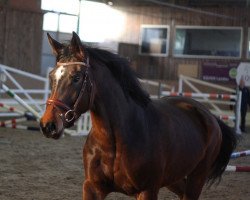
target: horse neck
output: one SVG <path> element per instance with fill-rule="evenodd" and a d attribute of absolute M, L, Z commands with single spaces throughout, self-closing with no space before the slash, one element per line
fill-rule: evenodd
<path fill-rule="evenodd" d="M 122 131 L 125 127 L 130 126 L 126 122 L 131 115 L 133 106 L 135 110 L 135 104 L 130 98 L 126 98 L 120 86 L 111 74 L 106 72 L 100 72 L 99 76 L 95 74 L 95 88 L 96 92 L 94 100 L 94 104 L 91 110 L 90 109 L 93 129 L 92 128 L 93 132 L 101 132 L 103 138 L 106 135 L 108 137 L 118 137 L 122 136 Z"/>

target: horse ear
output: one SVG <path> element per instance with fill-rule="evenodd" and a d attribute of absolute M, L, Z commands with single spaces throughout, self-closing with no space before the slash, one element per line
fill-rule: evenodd
<path fill-rule="evenodd" d="M 71 41 L 71 45 L 76 52 L 76 53 L 81 55 L 79 55 L 82 59 L 84 56 L 84 48 L 81 41 L 80 37 L 74 32 L 73 33 Z"/>
<path fill-rule="evenodd" d="M 48 40 L 50 44 L 54 55 L 56 56 L 60 53 L 59 52 L 63 47 L 63 45 L 55 40 L 55 39 L 52 38 L 48 32 L 47 34 Z"/>

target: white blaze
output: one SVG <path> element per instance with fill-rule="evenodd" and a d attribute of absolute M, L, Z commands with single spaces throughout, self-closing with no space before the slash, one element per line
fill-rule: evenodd
<path fill-rule="evenodd" d="M 65 72 L 65 67 L 64 66 L 60 66 L 56 71 L 55 73 L 56 87 L 57 87 L 59 81 L 64 74 Z"/>

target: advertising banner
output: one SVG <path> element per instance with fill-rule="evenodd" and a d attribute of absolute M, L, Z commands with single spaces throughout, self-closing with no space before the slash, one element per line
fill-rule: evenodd
<path fill-rule="evenodd" d="M 237 73 L 237 68 L 239 64 L 239 62 L 221 61 L 210 61 L 206 62 L 203 62 L 202 65 L 202 75 L 201 73 L 202 80 L 212 82 L 235 82 L 235 80 Z"/>

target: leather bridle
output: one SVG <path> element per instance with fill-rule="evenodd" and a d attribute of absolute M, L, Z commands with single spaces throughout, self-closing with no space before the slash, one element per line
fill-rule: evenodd
<path fill-rule="evenodd" d="M 57 66 L 79 65 L 81 65 L 87 68 L 84 73 L 84 75 L 83 73 L 84 79 L 82 83 L 81 89 L 77 98 L 72 108 L 60 100 L 51 98 L 47 100 L 47 105 L 51 105 L 60 111 L 60 116 L 62 119 L 64 125 L 66 121 L 68 123 L 69 123 L 78 118 L 81 114 L 82 113 L 78 114 L 76 111 L 76 110 L 81 99 L 86 88 L 88 81 L 90 84 L 90 88 L 91 90 L 89 104 L 91 104 L 92 98 L 92 87 L 93 85 L 91 80 L 89 76 L 89 72 L 88 71 L 90 66 L 89 62 L 89 58 L 87 58 L 86 62 L 71 62 L 65 63 L 57 62 Z M 65 110 L 65 114 L 61 113 L 61 109 Z"/>

